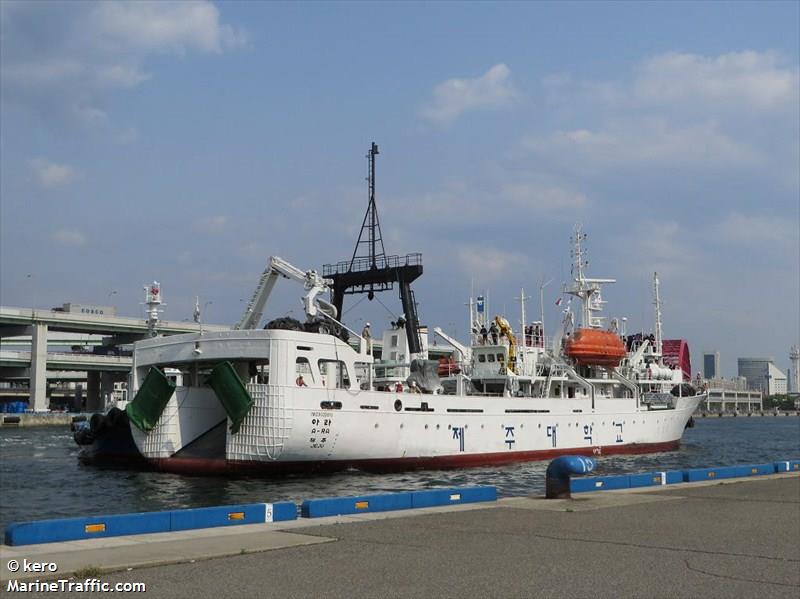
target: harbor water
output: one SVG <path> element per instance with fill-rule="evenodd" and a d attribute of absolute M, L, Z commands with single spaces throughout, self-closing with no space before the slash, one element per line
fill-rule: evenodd
<path fill-rule="evenodd" d="M 0 527 L 12 522 L 95 514 L 124 513 L 252 502 L 295 501 L 316 497 L 355 495 L 450 486 L 496 485 L 500 496 L 540 495 L 544 493 L 544 475 L 548 462 L 532 462 L 499 467 L 378 474 L 351 471 L 333 474 L 271 477 L 198 477 L 148 471 L 102 468 L 81 464 L 78 459 L 79 450 L 68 428 L 39 427 L 35 428 L 0 428 Z M 800 418 L 795 417 L 696 418 L 696 426 L 686 430 L 679 450 L 655 454 L 600 457 L 598 473 L 611 474 L 766 462 L 800 458 Z"/>

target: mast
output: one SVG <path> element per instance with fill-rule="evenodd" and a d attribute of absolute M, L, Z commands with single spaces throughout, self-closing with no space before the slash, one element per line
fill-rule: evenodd
<path fill-rule="evenodd" d="M 422 353 L 422 343 L 420 338 L 418 310 L 411 283 L 419 277 L 423 271 L 421 254 L 417 253 L 400 256 L 396 255 L 386 256 L 376 205 L 375 160 L 379 152 L 377 144 L 372 141 L 368 155 L 368 177 L 369 201 L 357 242 L 350 261 L 323 265 L 323 277 L 332 280 L 331 295 L 331 303 L 336 309 L 337 314 L 342 315 L 344 298 L 346 294 L 366 293 L 369 300 L 373 300 L 376 292 L 392 290 L 394 284 L 398 282 L 410 355 Z"/>
<path fill-rule="evenodd" d="M 362 225 L 361 231 L 352 256 L 349 271 L 353 270 L 357 259 L 367 258 L 369 263 L 368 270 L 376 270 L 379 262 L 382 268 L 386 266 L 386 256 L 376 206 L 376 179 L 375 175 L 376 157 L 379 153 L 378 145 L 372 141 L 368 156 L 368 184 L 369 204 Z M 373 299 L 376 287 L 374 282 L 369 282 L 369 300 Z M 367 256 L 359 256 L 359 247 L 365 244 L 369 247 Z"/>
<path fill-rule="evenodd" d="M 654 289 L 655 324 L 655 348 L 658 355 L 662 355 L 662 321 L 661 302 L 659 292 L 659 281 L 657 272 L 654 272 L 654 281 L 653 285 Z"/>
<path fill-rule="evenodd" d="M 520 297 L 515 299 L 520 302 L 521 306 L 521 322 L 520 337 L 523 341 L 524 345 L 525 337 L 525 324 L 526 320 L 525 307 L 525 303 L 530 297 L 525 295 L 524 288 L 521 288 L 521 293 Z"/>
<path fill-rule="evenodd" d="M 585 269 L 588 264 L 586 253 L 583 243 L 587 236 L 582 230 L 581 224 L 577 224 L 574 229 L 572 240 L 573 247 L 572 251 L 573 265 L 571 271 L 574 278 L 571 287 L 564 286 L 563 292 L 578 297 L 581 301 L 581 328 L 601 328 L 606 317 L 592 316 L 595 312 L 600 313 L 605 303 L 602 299 L 601 290 L 603 284 L 616 283 L 615 279 L 590 278 L 585 276 Z"/>
<path fill-rule="evenodd" d="M 156 280 L 152 284 L 144 286 L 145 296 L 145 304 L 147 307 L 147 312 L 148 318 L 147 322 L 148 328 L 148 333 L 152 338 L 158 335 L 159 312 L 163 311 L 159 308 L 162 304 L 161 293 L 161 286 Z"/>

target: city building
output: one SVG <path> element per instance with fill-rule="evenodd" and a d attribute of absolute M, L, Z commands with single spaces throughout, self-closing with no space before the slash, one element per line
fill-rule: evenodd
<path fill-rule="evenodd" d="M 720 363 L 720 356 L 719 352 L 703 352 L 703 378 L 709 380 L 721 378 Z"/>
<path fill-rule="evenodd" d="M 748 389 L 760 391 L 767 396 L 782 394 L 787 394 L 787 378 L 785 374 L 775 366 L 773 358 L 738 358 L 738 376 L 746 378 Z"/>
<path fill-rule="evenodd" d="M 738 377 L 734 379 L 713 379 L 702 381 L 706 386 L 707 399 L 698 406 L 698 412 L 750 412 L 763 411 L 763 392 L 748 388 L 748 381 L 743 377 Z"/>

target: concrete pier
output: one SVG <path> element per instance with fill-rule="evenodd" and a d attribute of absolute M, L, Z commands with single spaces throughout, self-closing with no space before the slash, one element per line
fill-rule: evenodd
<path fill-rule="evenodd" d="M 405 597 L 747 597 L 797 597 L 800 592 L 800 476 L 790 474 L 616 492 L 587 493 L 569 501 L 524 497 L 504 499 L 494 504 L 479 504 L 255 525 L 21 547 L 2 547 L 2 587 L 7 589 L 9 559 L 58 563 L 57 575 L 17 574 L 16 580 L 68 578 L 74 571 L 109 582 L 145 582 L 148 597 Z"/>

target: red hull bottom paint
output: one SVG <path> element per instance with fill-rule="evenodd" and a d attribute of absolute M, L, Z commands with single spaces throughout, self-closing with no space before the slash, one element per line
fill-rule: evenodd
<path fill-rule="evenodd" d="M 680 439 L 661 443 L 615 445 L 586 448 L 576 448 L 514 452 L 503 452 L 484 454 L 462 454 L 432 457 L 315 461 L 280 462 L 232 461 L 221 459 L 174 457 L 154 459 L 150 461 L 157 469 L 172 473 L 197 475 L 264 474 L 268 475 L 298 473 L 331 472 L 353 469 L 377 473 L 432 469 L 430 470 L 500 465 L 532 461 L 543 461 L 563 455 L 593 455 L 638 454 L 671 451 L 679 449 Z"/>

